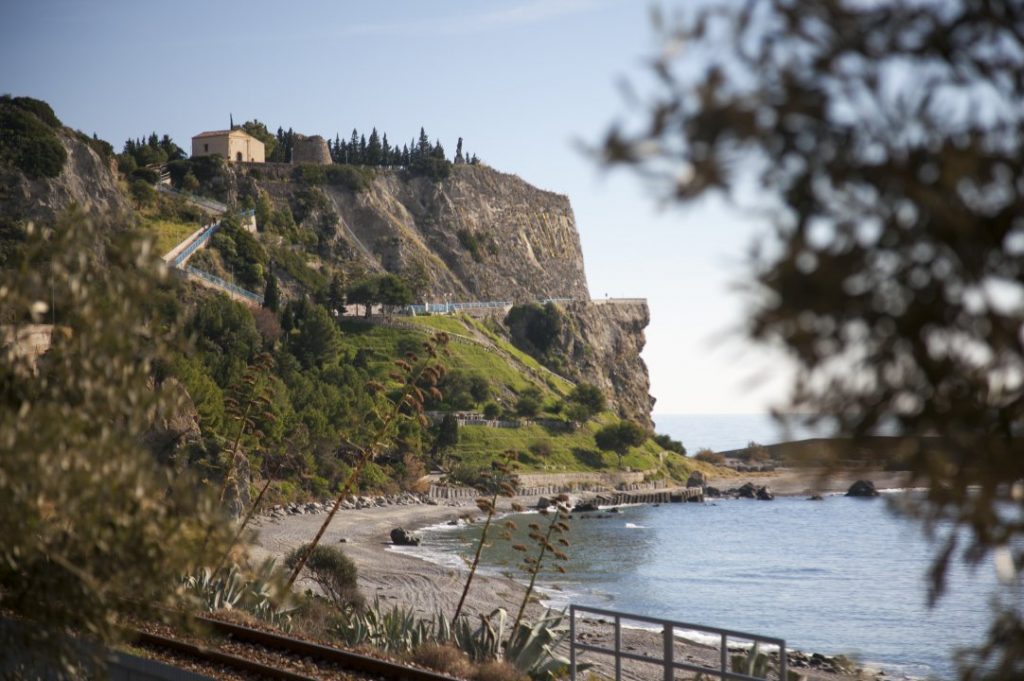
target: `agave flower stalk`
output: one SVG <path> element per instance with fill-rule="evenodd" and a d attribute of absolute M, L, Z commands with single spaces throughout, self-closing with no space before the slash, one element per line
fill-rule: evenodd
<path fill-rule="evenodd" d="M 534 589 L 537 576 L 544 566 L 545 557 L 551 556 L 560 561 L 568 560 L 568 555 L 556 547 L 553 541 L 564 547 L 569 547 L 569 542 L 563 535 L 569 531 L 568 519 L 569 515 L 568 496 L 563 494 L 556 497 L 556 510 L 542 509 L 540 514 L 552 516 L 544 533 L 539 523 L 531 523 L 529 536 L 537 545 L 537 556 L 524 556 L 523 567 L 530 577 L 529 583 L 521 603 L 512 630 L 512 637 L 516 636 L 526 608 Z M 513 549 L 522 552 L 528 552 L 527 546 L 514 544 Z M 565 569 L 560 565 L 555 564 L 554 569 L 561 573 L 565 573 Z"/>
<path fill-rule="evenodd" d="M 503 461 L 492 462 L 493 473 L 485 473 L 485 482 L 480 486 L 482 492 L 491 491 L 490 498 L 482 496 L 476 499 L 476 505 L 483 512 L 487 514 L 463 590 L 451 621 L 452 627 L 456 625 L 478 567 L 482 553 L 487 541 L 488 533 L 497 510 L 498 496 L 515 497 L 518 479 L 513 472 L 514 461 L 517 457 L 517 452 L 511 450 L 504 452 Z M 513 502 L 512 509 L 518 512 L 523 510 L 519 504 Z M 515 525 L 511 520 L 505 525 L 509 529 L 514 529 Z"/>

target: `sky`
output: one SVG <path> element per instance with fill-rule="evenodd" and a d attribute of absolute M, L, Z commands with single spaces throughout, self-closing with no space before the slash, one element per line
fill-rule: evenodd
<path fill-rule="evenodd" d="M 120 149 L 127 138 L 165 132 L 186 149 L 193 134 L 256 118 L 275 131 L 278 126 L 329 137 L 377 128 L 399 143 L 415 137 L 422 126 L 452 154 L 458 137 L 488 165 L 570 198 L 580 235 L 592 297 L 647 297 L 651 312 L 645 351 L 657 413 L 751 413 L 782 402 L 788 380 L 783 361 L 742 340 L 743 311 L 749 302 L 733 289 L 745 278 L 744 260 L 753 238 L 768 227 L 711 199 L 689 207 L 660 206 L 652 190 L 626 170 L 604 171 L 586 149 L 597 146 L 613 121 L 634 117 L 621 92 L 622 81 L 644 83 L 645 65 L 660 47 L 650 21 L 650 4 L 639 0 L 424 0 L 368 1 L 296 0 L 286 3 L 248 1 L 35 0 L 3 3 L 0 16 L 0 92 L 47 100 L 65 124 L 98 135 Z"/>

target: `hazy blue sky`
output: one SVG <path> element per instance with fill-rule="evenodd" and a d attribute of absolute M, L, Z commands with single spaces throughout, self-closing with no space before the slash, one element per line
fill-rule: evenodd
<path fill-rule="evenodd" d="M 783 395 L 780 384 L 754 392 L 746 380 L 775 363 L 739 341 L 743 301 L 729 286 L 743 277 L 742 261 L 751 237 L 765 226 L 743 221 L 722 207 L 705 204 L 658 213 L 652 194 L 626 172 L 603 173 L 580 149 L 579 143 L 597 144 L 611 122 L 628 111 L 617 84 L 624 78 L 642 78 L 644 61 L 658 49 L 649 19 L 649 3 L 638 0 L 410 0 L 386 2 L 302 1 L 283 2 L 63 0 L 4 3 L 0 11 L 0 91 L 46 99 L 66 124 L 109 140 L 119 151 L 125 138 L 167 132 L 185 149 L 196 132 L 227 127 L 229 112 L 237 123 L 257 117 L 275 131 L 278 126 L 326 136 L 377 127 L 393 141 L 406 142 L 423 126 L 452 152 L 460 135 L 467 149 L 498 170 L 515 173 L 539 187 L 568 195 L 574 208 L 593 297 L 647 297 L 652 316 L 645 353 L 658 412 L 750 412 Z"/>

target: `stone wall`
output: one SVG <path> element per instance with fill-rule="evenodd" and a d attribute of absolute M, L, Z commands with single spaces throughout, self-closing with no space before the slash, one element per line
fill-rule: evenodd
<path fill-rule="evenodd" d="M 291 160 L 293 164 L 307 163 L 312 164 L 328 165 L 332 163 L 329 148 L 325 139 L 319 135 L 309 136 L 305 136 L 297 135 L 294 140 Z"/>

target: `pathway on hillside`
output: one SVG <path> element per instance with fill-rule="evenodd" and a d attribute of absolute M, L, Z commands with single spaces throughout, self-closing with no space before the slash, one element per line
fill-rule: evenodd
<path fill-rule="evenodd" d="M 200 227 L 164 255 L 163 260 L 172 268 L 179 272 L 188 279 L 203 286 L 217 290 L 234 300 L 258 307 L 262 305 L 264 299 L 260 295 L 247 290 L 221 278 L 188 265 L 188 261 L 195 252 L 205 247 L 221 225 L 220 219 Z M 227 212 L 228 206 L 219 202 L 179 191 L 159 183 L 156 187 L 162 192 L 180 197 L 184 200 L 202 209 L 221 215 Z M 239 215 L 246 217 L 253 215 L 253 210 L 240 212 Z"/>

